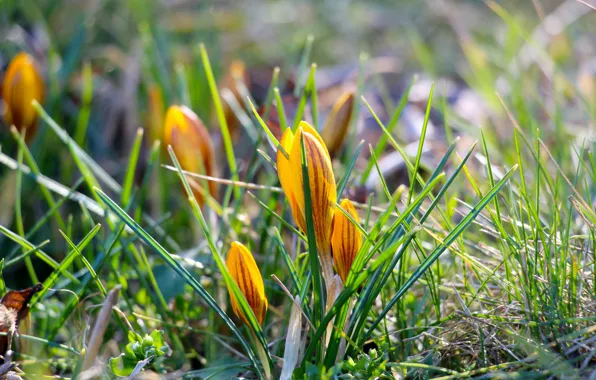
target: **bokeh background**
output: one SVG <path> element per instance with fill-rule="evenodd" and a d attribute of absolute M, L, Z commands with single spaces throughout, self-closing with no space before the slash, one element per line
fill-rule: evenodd
<path fill-rule="evenodd" d="M 220 88 L 230 84 L 229 71 L 234 62 L 243 62 L 246 82 L 252 96 L 262 105 L 275 67 L 281 67 L 280 87 L 287 95 L 306 77 L 298 78 L 302 56 L 311 36 L 310 61 L 318 64 L 317 86 L 331 95 L 321 95 L 323 120 L 340 90 L 355 88 L 361 59 L 366 58 L 368 74 L 363 91 L 385 122 L 392 116 L 386 110 L 396 105 L 414 76 L 422 78 L 411 93 L 411 103 L 419 107 L 407 111 L 396 135 L 405 143 L 415 142 L 431 81 L 436 81 L 438 94 L 457 110 L 454 125 L 462 116 L 466 122 L 455 125 L 457 133 L 477 139 L 480 125 L 499 138 L 488 141 L 497 148 L 510 146 L 513 131 L 495 94 L 495 87 L 504 97 L 510 92 L 510 80 L 533 84 L 526 89 L 528 97 L 541 103 L 550 91 L 539 83 L 551 83 L 553 64 L 569 90 L 562 93 L 571 96 L 578 92 L 592 97 L 594 90 L 594 18 L 589 7 L 575 0 L 467 1 L 236 1 L 132 0 L 122 1 L 4 0 L 0 6 L 0 64 L 4 69 L 19 50 L 31 53 L 41 66 L 47 87 L 45 107 L 51 117 L 75 137 L 83 108 L 89 113 L 87 129 L 78 137 L 92 157 L 116 178 L 122 178 L 131 145 L 139 127 L 148 131 L 142 154 L 148 154 L 151 139 L 158 137 L 164 106 L 187 103 L 211 129 L 218 129 L 199 53 L 199 42 L 206 45 Z M 41 167 L 42 172 L 64 184 L 73 185 L 73 166 L 61 158 L 68 154 L 43 124 L 31 147 Z M 569 138 L 581 138 L 590 134 L 590 122 L 583 113 L 585 103 L 573 101 L 566 105 L 565 115 L 576 129 Z M 359 136 L 374 144 L 381 133 L 365 107 L 360 105 Z M 3 151 L 13 158 L 17 148 L 6 126 L 0 130 Z M 35 221 L 39 192 L 31 192 L 24 218 Z M 0 209 L 0 221 L 9 226 L 12 219 L 11 206 Z M 2 205 L 9 205 L 15 194 L 4 181 Z M 85 97 L 84 68 L 91 72 L 92 93 Z M 443 112 L 433 110 L 433 121 L 442 132 Z M 552 122 L 544 119 L 546 130 Z M 155 88 L 161 93 L 156 100 Z"/>

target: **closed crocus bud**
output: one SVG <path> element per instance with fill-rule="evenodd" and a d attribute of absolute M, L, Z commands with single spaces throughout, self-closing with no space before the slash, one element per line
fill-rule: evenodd
<path fill-rule="evenodd" d="M 214 150 L 212 141 L 208 131 L 203 123 L 195 113 L 186 106 L 172 105 L 167 111 L 165 119 L 164 132 L 164 142 L 166 147 L 170 144 L 183 170 L 209 176 L 214 176 L 215 167 Z M 193 191 L 196 199 L 201 207 L 204 203 L 204 195 L 193 187 Z M 214 196 L 216 193 L 216 185 L 214 181 L 209 181 L 209 193 Z M 200 187 L 204 182 L 197 179 L 196 184 Z"/>
<path fill-rule="evenodd" d="M 279 148 L 277 154 L 277 167 L 279 180 L 290 204 L 295 221 L 302 231 L 306 231 L 305 202 L 301 158 L 301 140 L 303 138 L 309 178 L 312 212 L 317 248 L 319 252 L 325 278 L 330 280 L 332 276 L 331 253 L 331 233 L 336 200 L 337 200 L 335 180 L 330 157 L 324 141 L 315 129 L 306 122 L 301 121 L 295 135 L 290 129 L 286 129 L 280 142 L 281 147 L 287 153 L 288 157 Z"/>
<path fill-rule="evenodd" d="M 353 112 L 354 96 L 354 92 L 347 92 L 341 96 L 339 100 L 334 105 L 327 119 L 321 135 L 332 157 L 336 156 L 340 152 L 346 138 L 351 121 Z"/>
<path fill-rule="evenodd" d="M 164 113 L 165 107 L 162 92 L 160 87 L 152 83 L 149 88 L 148 93 L 148 110 L 150 133 L 150 137 L 152 141 L 161 140 L 163 136 L 164 120 Z"/>
<path fill-rule="evenodd" d="M 9 65 L 4 78 L 3 87 L 3 96 L 5 104 L 4 121 L 9 125 L 13 125 L 20 131 L 26 128 L 28 141 L 33 136 L 37 126 L 37 112 L 31 104 L 34 99 L 42 104 L 44 97 L 44 85 L 36 64 L 31 56 L 23 52 L 15 56 Z"/>
<path fill-rule="evenodd" d="M 362 244 L 362 239 L 360 231 L 357 228 L 342 212 L 338 211 L 335 215 L 332 238 L 331 239 L 335 267 L 343 282 L 345 283 L 354 260 Z M 344 210 L 359 224 L 359 219 L 358 215 L 350 200 L 344 198 L 339 205 Z"/>
<path fill-rule="evenodd" d="M 246 246 L 238 242 L 233 242 L 227 257 L 226 265 L 231 276 L 236 283 L 243 294 L 254 313 L 260 325 L 262 325 L 268 306 L 268 302 L 265 295 L 263 279 L 255 261 L 252 255 Z M 247 324 L 247 318 L 243 313 L 232 291 L 228 288 L 233 309 L 236 315 Z"/>

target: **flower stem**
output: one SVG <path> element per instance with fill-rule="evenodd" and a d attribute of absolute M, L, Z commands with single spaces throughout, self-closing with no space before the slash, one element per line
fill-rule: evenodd
<path fill-rule="evenodd" d="M 254 332 L 251 332 L 254 340 L 256 349 L 257 351 L 256 353 L 260 360 L 264 370 L 266 380 L 270 380 L 273 379 L 271 375 L 271 368 L 270 368 L 268 359 L 263 346 L 262 345 L 258 343 L 258 340 Z"/>

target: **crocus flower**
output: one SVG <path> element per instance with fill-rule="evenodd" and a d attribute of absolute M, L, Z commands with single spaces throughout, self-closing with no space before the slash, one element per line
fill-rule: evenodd
<path fill-rule="evenodd" d="M 351 121 L 353 112 L 354 96 L 354 92 L 345 92 L 334 105 L 327 119 L 321 135 L 332 157 L 337 155 L 343 146 Z"/>
<path fill-rule="evenodd" d="M 167 111 L 165 119 L 164 134 L 164 140 L 165 146 L 171 145 L 178 159 L 183 170 L 213 177 L 215 168 L 214 148 L 210 135 L 203 123 L 195 113 L 186 106 L 172 105 Z M 196 200 L 202 206 L 204 203 L 204 196 L 199 191 L 193 190 Z M 214 181 L 209 181 L 209 190 L 212 196 L 216 194 L 216 185 Z M 203 181 L 196 181 L 200 185 Z"/>
<path fill-rule="evenodd" d="M 4 121 L 9 125 L 13 125 L 20 131 L 26 128 L 28 141 L 33 136 L 37 125 L 37 112 L 31 104 L 34 99 L 42 104 L 44 97 L 44 85 L 36 64 L 33 58 L 26 53 L 22 52 L 13 58 L 9 65 L 5 75 L 3 86 L 3 96 L 5 103 Z"/>
<path fill-rule="evenodd" d="M 164 121 L 164 109 L 165 111 L 163 96 L 160 86 L 153 84 L 149 86 L 148 95 L 148 111 L 151 143 L 155 140 L 161 140 L 163 135 Z M 163 147 L 167 149 L 167 146 Z"/>
<path fill-rule="evenodd" d="M 246 246 L 238 242 L 233 242 L 227 256 L 226 265 L 231 276 L 234 280 L 243 294 L 254 313 L 260 325 L 262 325 L 268 306 L 268 302 L 265 295 L 263 279 L 255 261 L 252 255 Z M 228 287 L 233 310 L 238 317 L 248 324 L 246 318 L 241 309 L 230 288 Z"/>
<path fill-rule="evenodd" d="M 345 283 L 354 260 L 362 244 L 362 238 L 360 232 L 344 214 L 340 212 L 336 212 L 331 241 L 335 267 L 343 282 Z M 340 204 L 340 207 L 350 214 L 355 221 L 359 223 L 359 217 L 351 201 L 347 199 L 343 199 Z"/>
<path fill-rule="evenodd" d="M 280 144 L 288 157 L 279 148 L 277 154 L 277 167 L 279 180 L 286 196 L 289 201 L 294 219 L 301 230 L 306 231 L 305 201 L 301 159 L 301 138 L 304 142 L 305 153 L 309 177 L 312 211 L 317 249 L 318 249 L 326 281 L 330 281 L 333 275 L 332 270 L 331 235 L 336 199 L 336 186 L 330 156 L 324 141 L 315 129 L 306 122 L 302 120 L 295 134 L 289 128 L 284 132 Z"/>

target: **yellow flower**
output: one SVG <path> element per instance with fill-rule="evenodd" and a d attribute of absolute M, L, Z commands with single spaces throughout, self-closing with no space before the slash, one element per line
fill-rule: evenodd
<path fill-rule="evenodd" d="M 31 56 L 22 52 L 13 58 L 7 69 L 3 85 L 3 96 L 5 103 L 4 121 L 9 125 L 14 125 L 20 131 L 27 128 L 27 141 L 33 136 L 37 125 L 37 112 L 31 104 L 34 99 L 42 104 L 44 97 L 44 85 L 35 62 Z"/>
<path fill-rule="evenodd" d="M 335 267 L 343 282 L 345 283 L 354 260 L 362 244 L 362 238 L 360 232 L 344 214 L 340 212 L 336 212 L 331 241 Z M 343 199 L 339 206 L 352 216 L 355 221 L 359 223 L 359 217 L 351 201 L 347 199 Z"/>
<path fill-rule="evenodd" d="M 165 119 L 164 134 L 164 140 L 165 146 L 171 145 L 183 169 L 190 172 L 212 176 L 214 175 L 215 165 L 214 150 L 212 141 L 208 131 L 202 122 L 194 112 L 185 106 L 172 105 L 167 111 Z M 204 203 L 204 198 L 201 192 L 195 190 L 194 194 L 197 201 L 201 207 Z M 209 181 L 209 190 L 212 196 L 216 194 L 216 185 L 214 181 Z M 200 185 L 203 181 L 195 181 Z"/>
<path fill-rule="evenodd" d="M 246 246 L 238 242 L 233 242 L 227 256 L 226 265 L 231 276 L 234 280 L 243 294 L 254 313 L 260 325 L 262 325 L 268 306 L 268 302 L 265 295 L 263 279 L 255 261 L 252 255 Z M 230 288 L 228 287 L 229 292 L 233 309 L 236 314 L 243 322 L 248 324 L 247 319 L 242 312 Z"/>
<path fill-rule="evenodd" d="M 351 121 L 353 112 L 354 96 L 354 92 L 345 92 L 334 105 L 328 117 L 322 132 L 322 137 L 328 148 L 332 157 L 338 154 L 343 146 Z"/>
<path fill-rule="evenodd" d="M 277 167 L 279 179 L 285 194 L 289 201 L 295 221 L 302 231 L 306 231 L 305 205 L 301 157 L 301 135 L 304 143 L 309 177 L 313 220 L 317 247 L 324 261 L 331 258 L 331 233 L 336 200 L 337 200 L 335 179 L 333 174 L 330 156 L 323 140 L 316 130 L 306 122 L 302 120 L 295 135 L 289 128 L 283 134 L 280 144 L 284 150 L 289 156 L 289 160 L 279 148 L 277 154 Z"/>
<path fill-rule="evenodd" d="M 160 87 L 155 84 L 151 84 L 148 91 L 148 111 L 150 134 L 151 142 L 162 138 L 164 123 L 164 104 L 163 95 Z M 163 148 L 167 149 L 167 145 Z"/>

